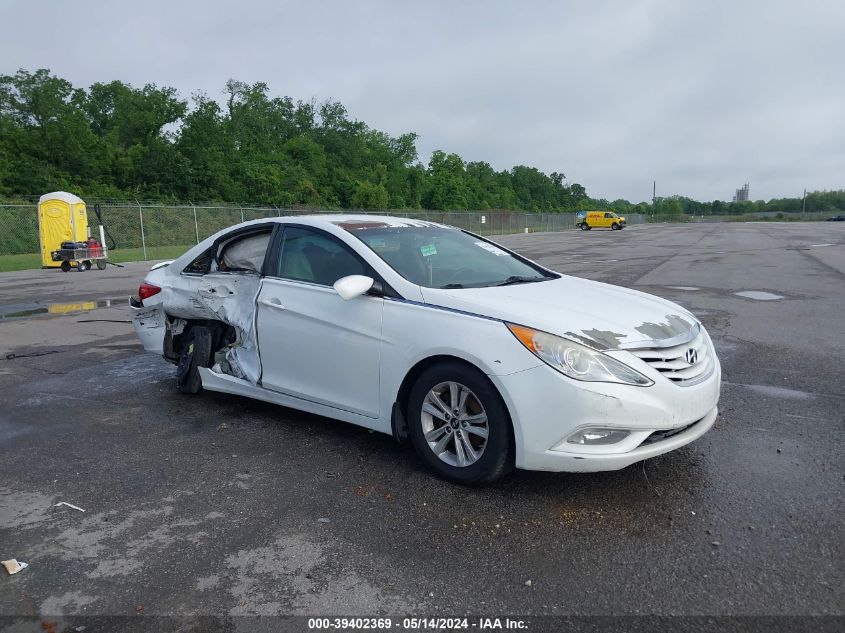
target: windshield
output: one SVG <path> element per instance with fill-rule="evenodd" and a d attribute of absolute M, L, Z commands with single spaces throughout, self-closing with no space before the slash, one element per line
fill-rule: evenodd
<path fill-rule="evenodd" d="M 366 228 L 349 228 L 351 232 L 408 281 L 425 287 L 449 289 L 482 287 L 543 281 L 557 276 L 512 255 L 496 245 L 457 229 L 432 226 L 379 226 Z"/>

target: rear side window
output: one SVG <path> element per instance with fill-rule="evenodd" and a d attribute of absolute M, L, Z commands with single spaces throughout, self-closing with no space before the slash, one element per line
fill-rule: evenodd
<path fill-rule="evenodd" d="M 222 247 L 219 259 L 219 270 L 226 272 L 238 272 L 261 273 L 271 234 L 270 230 L 257 234 L 253 234 L 231 241 Z"/>
<path fill-rule="evenodd" d="M 184 273 L 204 275 L 210 271 L 216 249 L 214 248 L 210 248 L 205 252 L 186 266 L 183 271 Z"/>
<path fill-rule="evenodd" d="M 300 227 L 286 227 L 282 235 L 282 240 L 276 274 L 280 278 L 309 282 L 330 287 L 340 278 L 353 274 L 368 275 L 367 265 L 345 245 L 334 237 Z"/>
<path fill-rule="evenodd" d="M 204 275 L 210 272 L 230 272 L 253 273 L 261 274 L 265 258 L 272 234 L 272 227 L 256 229 L 248 233 L 241 231 L 234 238 L 220 238 L 208 249 L 185 267 L 182 272 L 186 274 Z"/>

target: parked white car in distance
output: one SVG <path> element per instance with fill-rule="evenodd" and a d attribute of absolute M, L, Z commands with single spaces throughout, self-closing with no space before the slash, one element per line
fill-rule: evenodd
<path fill-rule="evenodd" d="M 134 326 L 145 348 L 175 363 L 179 390 L 195 394 L 200 388 L 251 397 L 367 427 L 411 441 L 422 461 L 439 476 L 464 484 L 485 483 L 501 476 L 513 468 L 580 472 L 612 470 L 676 449 L 702 436 L 716 422 L 721 368 L 706 330 L 690 312 L 673 303 L 642 292 L 559 274 L 484 238 L 453 227 L 418 220 L 362 215 L 318 215 L 258 220 L 228 228 L 203 241 L 176 260 L 154 266 L 130 302 Z"/>

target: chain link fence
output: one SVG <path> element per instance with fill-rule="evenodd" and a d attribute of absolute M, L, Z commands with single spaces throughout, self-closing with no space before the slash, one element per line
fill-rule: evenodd
<path fill-rule="evenodd" d="M 39 253 L 37 206 L 33 204 L 0 204 L 0 255 L 32 253 Z"/>
<path fill-rule="evenodd" d="M 531 232 L 553 232 L 576 229 L 574 213 L 524 213 L 504 210 L 468 211 L 389 210 L 385 211 L 329 211 L 241 205 L 191 204 L 171 204 L 135 201 L 131 202 L 87 202 L 88 221 L 95 237 L 101 220 L 113 242 L 113 253 L 122 261 L 172 258 L 198 242 L 224 228 L 246 221 L 264 218 L 321 213 L 358 213 L 416 218 L 455 226 L 485 236 L 491 236 Z M 35 254 L 39 252 L 37 205 L 33 203 L 0 204 L 0 256 Z M 651 222 L 706 222 L 747 220 L 820 220 L 828 216 L 823 213 L 735 216 L 647 216 L 640 214 L 624 214 L 629 225 Z"/>
<path fill-rule="evenodd" d="M 137 259 L 155 259 L 161 256 L 172 257 L 175 250 L 186 249 L 220 230 L 244 221 L 274 217 L 314 214 L 350 213 L 376 215 L 391 215 L 421 219 L 459 227 L 481 235 L 490 236 L 529 232 L 551 232 L 576 229 L 574 213 L 524 213 L 500 210 L 490 211 L 427 211 L 423 210 L 351 211 L 330 211 L 237 205 L 176 205 L 148 202 L 87 202 L 88 223 L 96 237 L 101 220 L 111 238 L 114 250 L 137 252 Z M 0 204 L 0 255 L 34 254 L 39 252 L 37 204 Z M 635 214 L 626 216 L 629 224 L 642 223 L 643 216 Z"/>

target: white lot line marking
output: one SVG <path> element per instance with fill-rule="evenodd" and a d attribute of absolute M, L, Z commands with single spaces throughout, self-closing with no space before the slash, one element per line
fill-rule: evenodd
<path fill-rule="evenodd" d="M 807 416 L 787 413 L 783 414 L 788 417 L 803 419 L 809 419 L 826 420 L 827 418 L 816 416 Z M 764 431 L 769 432 L 769 429 L 763 429 Z"/>
<path fill-rule="evenodd" d="M 825 394 L 818 394 L 800 391 L 787 388 L 769 385 L 756 385 L 723 381 L 723 385 L 737 386 L 746 388 L 757 393 L 772 397 L 776 397 L 797 400 L 805 400 L 812 399 L 820 395 L 823 397 L 829 397 Z"/>
<path fill-rule="evenodd" d="M 66 506 L 70 508 L 84 513 L 86 511 L 85 510 L 79 507 L 69 503 L 65 502 L 59 502 L 53 507 Z"/>
<path fill-rule="evenodd" d="M 811 247 L 821 247 L 832 246 L 835 244 L 829 243 L 825 243 L 821 244 L 813 244 L 809 246 Z"/>

